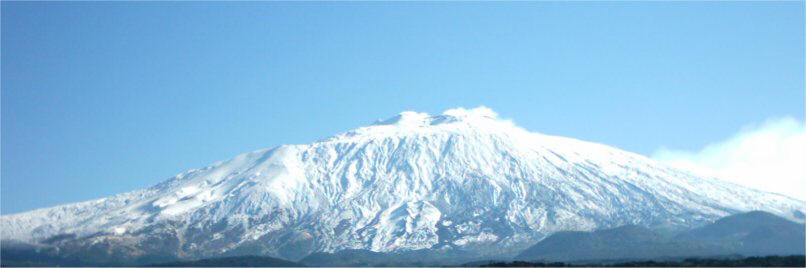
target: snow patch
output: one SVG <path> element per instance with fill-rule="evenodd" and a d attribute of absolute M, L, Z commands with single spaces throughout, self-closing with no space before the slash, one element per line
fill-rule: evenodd
<path fill-rule="evenodd" d="M 468 244 L 476 244 L 493 242 L 498 241 L 499 237 L 495 234 L 486 232 L 483 232 L 475 236 L 465 236 L 459 239 L 454 241 L 453 244 L 459 246 L 464 246 Z"/>

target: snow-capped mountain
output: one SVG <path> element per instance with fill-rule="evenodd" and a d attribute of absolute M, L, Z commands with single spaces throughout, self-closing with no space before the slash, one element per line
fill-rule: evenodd
<path fill-rule="evenodd" d="M 436 116 L 406 111 L 392 118 L 306 145 L 287 145 L 247 153 L 205 168 L 187 171 L 153 187 L 110 197 L 0 217 L 1 239 L 56 246 L 66 252 L 101 248 L 110 255 L 129 257 L 160 255 L 190 258 L 240 254 L 263 254 L 295 260 L 314 252 L 331 252 L 347 249 L 363 249 L 382 252 L 424 249 L 458 249 L 483 255 L 498 254 L 512 256 L 555 231 L 571 230 L 587 231 L 633 224 L 652 228 L 673 229 L 694 227 L 736 212 L 763 210 L 801 222 L 806 202 L 775 194 L 758 191 L 659 164 L 645 157 L 599 144 L 528 132 L 483 107 L 474 109 L 453 109 Z"/>

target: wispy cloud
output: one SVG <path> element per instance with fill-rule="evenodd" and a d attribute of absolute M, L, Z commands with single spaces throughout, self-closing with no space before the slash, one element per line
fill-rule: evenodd
<path fill-rule="evenodd" d="M 806 201 L 806 127 L 804 123 L 789 117 L 768 120 L 760 125 L 747 126 L 738 133 L 726 140 L 711 144 L 697 152 L 691 152 L 661 148 L 653 154 L 653 159 L 675 166 L 688 169 L 706 175 L 713 176 L 742 185 L 766 191 L 780 193 Z"/>

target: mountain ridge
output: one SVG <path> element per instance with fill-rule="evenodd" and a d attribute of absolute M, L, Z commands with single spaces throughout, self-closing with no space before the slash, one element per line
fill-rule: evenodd
<path fill-rule="evenodd" d="M 805 225 L 793 222 L 763 211 L 753 211 L 727 216 L 709 224 L 669 236 L 666 236 L 640 226 L 627 225 L 610 229 L 603 229 L 590 232 L 557 232 L 520 253 L 515 259 L 522 261 L 555 261 L 573 262 L 625 260 L 659 260 L 663 259 L 738 255 L 745 256 L 794 255 L 803 254 L 806 247 Z"/>
<path fill-rule="evenodd" d="M 167 252 L 181 258 L 260 254 L 296 261 L 312 253 L 356 249 L 387 252 L 427 249 L 464 250 L 477 254 L 511 256 L 554 232 L 571 230 L 582 231 L 632 224 L 656 228 L 680 229 L 697 226 L 736 212 L 763 209 L 791 219 L 802 214 L 805 202 L 747 188 L 662 165 L 642 156 L 595 143 L 528 132 L 486 108 L 449 110 L 436 117 L 412 111 L 305 145 L 285 145 L 251 152 L 199 169 L 190 170 L 152 187 L 104 198 L 0 217 L 3 238 L 60 247 L 69 255 L 100 247 L 120 254 L 114 258 L 133 258 Z"/>

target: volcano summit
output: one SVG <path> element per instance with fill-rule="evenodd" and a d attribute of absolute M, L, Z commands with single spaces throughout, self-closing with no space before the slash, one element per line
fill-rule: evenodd
<path fill-rule="evenodd" d="M 131 260 L 154 258 L 196 258 L 229 255 L 267 255 L 296 261 L 312 253 L 357 249 L 384 252 L 419 250 L 457 250 L 480 256 L 514 256 L 549 235 L 559 231 L 588 231 L 631 224 L 661 230 L 679 230 L 700 226 L 730 214 L 760 209 L 801 223 L 805 202 L 777 194 L 763 192 L 666 166 L 645 157 L 600 144 L 529 132 L 497 116 L 492 110 L 482 107 L 474 109 L 453 109 L 437 115 L 409 112 L 306 145 L 286 145 L 252 152 L 200 169 L 187 171 L 153 187 L 105 198 L 2 216 L 0 222 L 3 240 L 57 249 L 60 254 L 82 256 L 103 253 L 108 259 Z"/>

